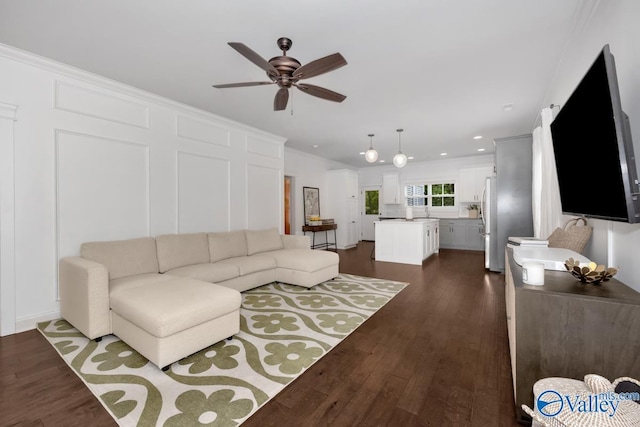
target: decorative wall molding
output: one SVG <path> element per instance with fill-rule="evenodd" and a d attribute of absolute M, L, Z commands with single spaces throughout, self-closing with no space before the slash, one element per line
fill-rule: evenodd
<path fill-rule="evenodd" d="M 246 172 L 246 183 L 245 192 L 247 209 L 246 222 L 248 228 L 253 229 L 259 229 L 272 226 L 272 224 L 277 223 L 280 232 L 283 233 L 283 221 L 284 199 L 283 194 L 284 190 L 283 185 L 284 175 L 282 167 L 251 163 L 248 162 Z M 276 198 L 273 197 L 274 193 L 278 195 Z"/>
<path fill-rule="evenodd" d="M 211 231 L 227 231 L 231 229 L 231 163 L 228 159 L 182 151 L 176 151 L 176 194 L 175 198 L 176 214 L 176 233 Z M 197 161 L 208 164 L 203 169 L 197 170 Z M 220 227 L 220 214 L 225 216 L 224 226 Z M 188 182 L 187 177 L 182 174 L 195 173 Z M 191 197 L 187 198 L 183 192 L 191 191 Z M 192 227 L 188 229 L 180 225 L 184 222 Z M 183 163 L 191 161 L 190 167 L 183 167 Z M 189 206 L 183 206 L 183 200 L 189 200 Z M 191 208 L 191 213 L 187 211 Z M 208 219 L 211 223 L 207 224 Z"/>
<path fill-rule="evenodd" d="M 150 235 L 150 154 L 148 145 L 139 143 L 61 129 L 55 129 L 55 136 L 55 236 L 56 240 L 54 260 L 56 268 L 56 295 L 58 299 L 57 272 L 59 258 L 77 254 L 82 241 L 75 241 L 79 236 L 83 236 L 83 241 L 98 240 L 114 240 L 133 236 Z M 65 144 L 80 146 L 92 143 L 97 144 L 91 149 L 94 165 L 86 165 L 93 160 L 75 151 L 69 151 L 71 158 L 64 158 L 62 152 Z M 137 175 L 146 182 L 129 181 L 119 186 L 118 175 L 108 176 L 109 171 L 119 174 Z M 94 179 L 86 173 L 98 173 L 94 164 L 104 164 L 109 170 L 98 179 Z M 141 217 L 129 216 L 119 224 L 114 221 L 127 212 L 136 212 Z M 133 164 L 135 160 L 132 155 L 137 150 L 143 150 L 140 157 L 144 164 Z M 74 206 L 65 206 L 70 201 L 63 198 L 76 193 L 79 197 L 73 199 Z M 102 228 L 92 223 L 102 217 L 107 227 Z M 122 153 L 113 153 L 111 160 L 106 155 L 111 150 L 106 147 L 112 147 Z M 142 212 L 135 210 L 136 205 L 143 205 Z M 85 173 L 83 176 L 75 179 L 74 173 Z M 74 188 L 63 188 L 63 181 Z M 96 153 L 96 147 L 101 148 L 102 152 Z M 142 224 L 139 231 L 131 232 Z M 126 203 L 118 204 L 122 199 L 126 199 Z M 136 194 L 125 191 L 137 191 L 141 194 Z M 138 172 L 139 168 L 143 168 L 142 174 Z M 94 215 L 86 215 L 87 211 Z M 68 248 L 73 246 L 73 252 Z M 134 149 L 128 151 L 126 147 Z"/>
<path fill-rule="evenodd" d="M 68 77 L 106 89 L 114 91 L 120 94 L 137 98 L 143 101 L 154 103 L 187 115 L 217 122 L 233 128 L 245 131 L 284 143 L 287 139 L 241 123 L 152 93 L 87 71 L 4 44 L 0 43 L 0 58 L 5 58 L 61 75 Z"/>
<path fill-rule="evenodd" d="M 18 108 L 16 105 L 8 104 L 0 102 L 0 119 L 9 119 L 15 121 L 17 120 L 17 112 Z"/>
<path fill-rule="evenodd" d="M 0 337 L 15 333 L 16 272 L 15 257 L 15 180 L 14 121 L 16 121 L 18 106 L 0 102 Z"/>
<path fill-rule="evenodd" d="M 178 137 L 209 144 L 213 144 L 227 147 L 231 147 L 231 133 L 230 129 L 226 129 L 218 126 L 209 121 L 196 120 L 182 115 L 176 115 L 176 133 Z"/>
<path fill-rule="evenodd" d="M 149 129 L 149 106 L 138 103 L 114 94 L 109 94 L 65 82 L 56 81 L 55 86 L 55 90 L 54 107 L 57 109 L 113 122 L 137 127 L 145 129 Z"/>
<path fill-rule="evenodd" d="M 275 143 L 271 140 L 257 137 L 252 135 L 247 135 L 245 145 L 246 143 L 246 152 L 256 154 L 263 156 L 279 159 L 283 159 L 283 145 L 281 144 Z"/>

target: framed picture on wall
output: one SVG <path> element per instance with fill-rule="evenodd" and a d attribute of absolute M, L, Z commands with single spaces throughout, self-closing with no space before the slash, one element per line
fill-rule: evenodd
<path fill-rule="evenodd" d="M 319 189 L 312 187 L 303 187 L 304 211 L 305 220 L 305 224 L 309 224 L 310 217 L 320 217 L 319 194 Z"/>

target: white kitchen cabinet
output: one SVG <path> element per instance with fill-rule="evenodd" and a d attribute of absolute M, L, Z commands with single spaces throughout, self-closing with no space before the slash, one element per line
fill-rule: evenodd
<path fill-rule="evenodd" d="M 356 246 L 358 242 L 359 228 L 359 217 L 358 176 L 356 171 L 343 169 L 328 172 L 329 205 L 328 216 L 321 206 L 321 213 L 323 218 L 333 218 L 337 224 L 336 237 L 337 241 L 335 246 L 339 249 L 347 249 Z"/>
<path fill-rule="evenodd" d="M 424 258 L 426 258 L 432 254 L 439 251 L 439 220 L 431 220 L 426 222 L 424 252 Z"/>
<path fill-rule="evenodd" d="M 434 253 L 437 245 L 433 240 L 434 232 L 434 225 L 439 221 L 436 219 L 423 219 L 412 221 L 398 220 L 375 221 L 375 257 L 376 261 L 394 262 L 417 265 L 421 265 L 422 261 Z"/>
<path fill-rule="evenodd" d="M 459 174 L 458 187 L 456 193 L 460 202 L 475 203 L 481 203 L 482 193 L 485 183 L 485 178 L 493 175 L 493 166 L 483 166 L 485 167 L 468 168 L 460 169 Z"/>
<path fill-rule="evenodd" d="M 396 173 L 392 174 L 383 174 L 383 186 L 382 188 L 383 204 L 402 204 L 402 195 L 400 189 L 399 175 Z"/>

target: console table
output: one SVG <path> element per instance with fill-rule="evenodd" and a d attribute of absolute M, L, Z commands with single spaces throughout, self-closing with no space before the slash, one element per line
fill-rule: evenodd
<path fill-rule="evenodd" d="M 306 232 L 312 232 L 312 242 L 311 249 L 318 249 L 322 248 L 326 249 L 330 249 L 332 245 L 337 252 L 337 245 L 336 234 L 337 224 L 327 224 L 323 225 L 303 225 L 302 230 L 306 236 Z M 315 241 L 315 234 L 318 232 L 325 232 L 325 242 L 316 244 Z M 334 242 L 329 242 L 328 237 L 328 231 L 333 230 L 334 238 Z"/>
<path fill-rule="evenodd" d="M 505 294 L 507 323 L 516 410 L 519 422 L 530 419 L 519 406 L 524 403 L 533 408 L 533 385 L 537 380 L 548 377 L 561 377 L 582 380 L 586 374 L 598 374 L 611 380 L 625 376 L 640 378 L 640 294 L 614 278 L 600 285 L 582 284 L 565 271 L 544 271 L 544 286 L 525 285 L 522 280 L 522 267 L 515 262 L 512 248 L 506 248 Z"/>

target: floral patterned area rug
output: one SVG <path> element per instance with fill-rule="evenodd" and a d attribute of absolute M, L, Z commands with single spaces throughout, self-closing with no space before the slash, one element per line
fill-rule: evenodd
<path fill-rule="evenodd" d="M 241 331 L 229 341 L 220 342 L 173 364 L 168 371 L 163 372 L 113 335 L 106 336 L 98 343 L 88 339 L 63 319 L 40 323 L 37 327 L 121 426 L 162 426 L 239 425 L 352 332 L 405 287 L 405 283 L 342 274 L 337 278 L 309 289 L 278 283 L 266 285 L 243 293 L 241 312 Z"/>

